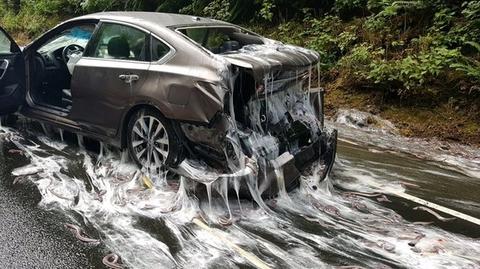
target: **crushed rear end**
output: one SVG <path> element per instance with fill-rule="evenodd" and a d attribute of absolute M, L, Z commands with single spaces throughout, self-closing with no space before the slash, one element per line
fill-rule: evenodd
<path fill-rule="evenodd" d="M 232 186 L 241 197 L 243 193 L 272 197 L 281 192 L 290 191 L 298 187 L 301 174 L 314 174 L 319 182 L 327 177 L 335 160 L 337 132 L 324 126 L 323 89 L 312 87 L 317 76 L 316 68 L 319 58 L 317 53 L 302 48 L 274 43 L 264 45 L 248 45 L 237 51 L 219 56 L 230 64 L 229 74 L 226 78 L 226 92 L 223 111 L 214 118 L 208 126 L 197 126 L 193 124 L 185 123 L 181 126 L 194 154 L 201 157 L 196 160 L 190 158 L 182 162 L 176 169 L 178 173 L 206 184 L 222 182 L 221 186 Z"/>

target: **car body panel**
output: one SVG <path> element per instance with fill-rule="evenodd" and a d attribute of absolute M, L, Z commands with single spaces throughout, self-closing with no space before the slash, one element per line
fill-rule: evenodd
<path fill-rule="evenodd" d="M 142 91 L 143 86 L 148 79 L 149 75 L 148 71 L 150 64 L 149 62 L 122 61 L 106 59 L 100 59 L 84 57 L 76 64 L 71 83 L 72 99 L 72 108 L 68 117 L 86 130 L 103 135 L 110 136 L 116 136 L 120 128 L 119 124 L 125 111 L 128 110 L 132 102 L 132 96 L 137 94 Z M 120 75 L 137 75 L 139 79 L 130 83 L 120 79 Z"/>
<path fill-rule="evenodd" d="M 134 96 L 130 103 L 131 107 L 141 104 L 151 105 L 158 108 L 164 116 L 171 119 L 207 123 L 211 120 L 215 113 L 223 109 L 224 96 L 226 92 L 226 82 L 222 74 L 228 73 L 228 63 L 207 53 L 202 49 L 166 26 L 177 25 L 180 19 L 183 26 L 198 22 L 191 16 L 172 14 L 165 14 L 137 12 L 132 12 L 135 16 L 130 16 L 123 12 L 109 12 L 93 14 L 70 20 L 69 23 L 88 20 L 98 20 L 106 22 L 133 25 L 138 28 L 152 33 L 154 38 L 158 39 L 170 46 L 175 52 L 166 59 L 162 59 L 157 62 L 151 62 L 149 70 L 153 75 L 141 82 L 143 86 L 134 85 Z M 89 103 L 78 102 L 73 106 L 71 119 L 77 121 L 84 116 L 79 111 L 89 110 Z M 206 23 L 214 25 L 227 24 L 216 20 L 202 19 L 202 25 Z M 209 90 L 198 86 L 199 81 L 213 85 Z M 84 84 L 86 83 L 78 78 L 74 72 L 74 83 Z M 78 122 L 82 125 L 95 128 L 96 123 L 90 126 L 91 122 Z M 118 113 L 114 113 L 110 119 L 119 122 Z M 85 60 L 83 59 L 78 62 L 79 69 L 83 69 Z M 113 130 L 100 130 L 105 134 L 112 134 Z M 167 23 L 158 23 L 165 15 Z M 192 67 L 192 59 L 197 63 Z M 121 129 L 121 125 L 115 132 L 118 133 Z M 83 98 L 81 95 L 73 99 Z M 76 90 L 72 90 L 74 96 Z M 120 63 L 127 65 L 131 63 Z M 124 114 L 128 112 L 123 110 Z"/>
<path fill-rule="evenodd" d="M 221 55 L 233 64 L 252 69 L 255 79 L 261 81 L 264 77 L 273 72 L 283 70 L 297 70 L 298 68 L 311 66 L 315 64 L 319 61 L 319 54 L 316 52 L 295 46 L 272 42 L 264 45 L 248 45 L 236 52 Z"/>
<path fill-rule="evenodd" d="M 73 21 L 90 19 L 107 20 L 114 20 L 128 22 L 137 25 L 153 32 L 161 28 L 180 27 L 194 25 L 231 25 L 233 24 L 213 19 L 194 16 L 170 13 L 164 13 L 133 11 L 126 12 L 118 11 L 111 11 L 109 12 L 103 12 L 90 14 L 68 20 L 69 21 Z"/>
<path fill-rule="evenodd" d="M 144 96 L 155 96 L 155 101 L 158 105 L 160 110 L 167 118 L 186 121 L 208 123 L 215 113 L 223 109 L 224 101 L 226 90 L 223 86 L 223 81 L 219 79 L 217 72 L 212 67 L 204 66 L 195 66 L 195 68 L 176 63 L 179 57 L 175 56 L 168 64 L 152 64 L 150 67 L 151 77 L 144 89 L 146 92 L 135 98 L 140 99 Z M 205 82 L 203 87 L 197 83 Z M 210 86 L 209 88 L 205 84 Z"/>

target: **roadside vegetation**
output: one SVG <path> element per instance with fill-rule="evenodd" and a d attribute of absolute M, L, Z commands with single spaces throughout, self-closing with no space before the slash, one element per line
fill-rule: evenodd
<path fill-rule="evenodd" d="M 332 112 L 341 107 L 352 107 L 378 114 L 396 123 L 404 135 L 427 137 L 435 136 L 445 139 L 480 145 L 480 1 L 428 0 L 395 1 L 391 0 L 304 0 L 298 1 L 270 0 L 67 0 L 0 0 L 0 24 L 21 43 L 25 43 L 64 19 L 77 15 L 105 10 L 140 10 L 183 13 L 211 17 L 244 25 L 271 38 L 313 49 L 321 53 L 322 82 L 327 91 L 327 103 Z"/>

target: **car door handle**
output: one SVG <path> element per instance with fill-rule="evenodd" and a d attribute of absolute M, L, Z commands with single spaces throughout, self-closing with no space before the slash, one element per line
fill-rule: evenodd
<path fill-rule="evenodd" d="M 129 84 L 136 81 L 140 79 L 140 77 L 138 75 L 134 74 L 121 74 L 120 76 L 119 74 L 119 79 L 124 81 L 125 83 Z"/>
<path fill-rule="evenodd" d="M 10 64 L 9 60 L 3 59 L 2 61 L 1 59 L 0 68 L 0 80 L 3 79 L 3 78 L 7 72 L 8 69 Z"/>

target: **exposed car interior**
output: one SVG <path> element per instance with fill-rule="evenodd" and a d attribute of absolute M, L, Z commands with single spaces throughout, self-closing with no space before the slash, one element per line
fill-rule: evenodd
<path fill-rule="evenodd" d="M 80 58 L 95 29 L 95 24 L 91 24 L 77 25 L 64 31 L 50 39 L 35 52 L 31 66 L 31 95 L 35 103 L 49 107 L 66 111 L 70 110 L 72 103 L 70 86 L 74 65 Z"/>
<path fill-rule="evenodd" d="M 96 25 L 92 23 L 89 24 L 77 25 L 62 32 L 52 38 L 44 44 L 36 51 L 32 62 L 31 91 L 31 95 L 35 103 L 68 113 L 72 105 L 71 81 L 75 66 L 82 56 L 88 43 L 92 37 Z M 133 28 L 118 24 L 104 23 L 99 30 L 94 41 L 92 39 L 92 47 L 90 52 L 85 52 L 90 57 L 108 59 L 115 59 L 137 61 L 145 61 L 147 58 L 147 46 L 145 45 L 149 36 L 143 32 Z M 157 46 L 161 50 L 156 53 L 160 56 L 168 51 L 168 46 L 164 53 L 165 47 Z"/>
<path fill-rule="evenodd" d="M 191 27 L 187 28 L 181 28 L 177 30 L 208 50 L 215 54 L 224 54 L 230 52 L 236 51 L 247 45 L 256 44 L 264 44 L 262 38 L 254 34 L 235 27 Z"/>

